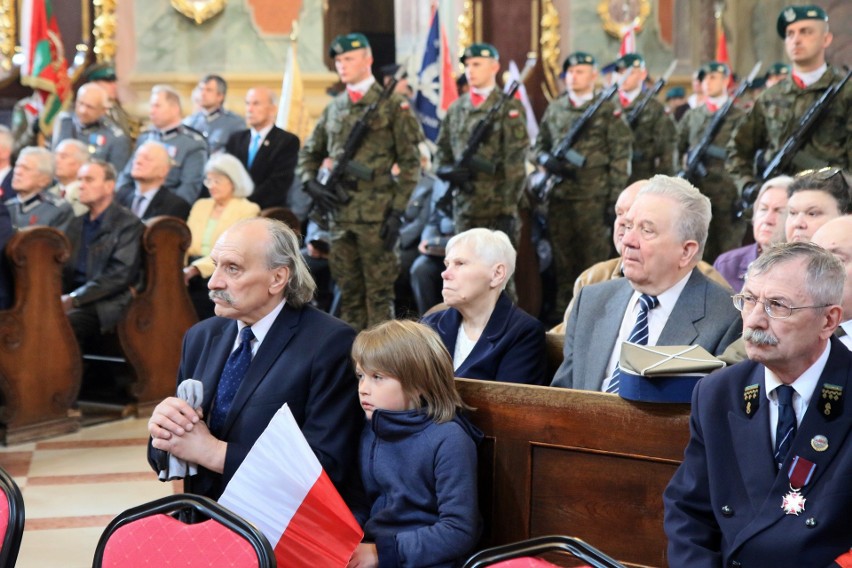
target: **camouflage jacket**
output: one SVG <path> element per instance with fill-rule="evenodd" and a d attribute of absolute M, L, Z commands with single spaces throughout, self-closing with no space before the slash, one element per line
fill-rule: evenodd
<path fill-rule="evenodd" d="M 632 172 L 630 178 L 630 182 L 642 179 L 647 179 L 657 174 L 674 175 L 674 144 L 676 127 L 674 122 L 664 105 L 655 99 L 651 99 L 645 107 L 633 130 Z M 647 93 L 642 93 L 627 106 L 622 109 L 625 119 Z"/>
<path fill-rule="evenodd" d="M 474 217 L 486 217 L 504 215 L 516 215 L 525 177 L 525 157 L 529 144 L 529 137 L 526 129 L 525 112 L 520 102 L 513 98 L 505 103 L 491 125 L 491 130 L 478 149 L 477 157 L 493 165 L 496 172 L 492 175 L 486 172 L 473 171 L 472 193 L 458 192 L 453 201 L 454 215 L 468 215 Z M 436 167 L 451 166 L 463 155 L 475 126 L 504 95 L 496 86 L 486 100 L 475 108 L 471 102 L 469 94 L 463 95 L 450 106 L 442 122 L 437 141 Z"/>
<path fill-rule="evenodd" d="M 554 189 L 551 199 L 606 199 L 613 202 L 624 188 L 630 175 L 633 136 L 620 108 L 609 102 L 605 102 L 591 119 L 572 148 L 587 159 L 584 167 L 577 170 L 574 178 L 567 178 Z M 533 149 L 533 159 L 537 160 L 542 153 L 550 153 L 559 144 L 570 128 L 591 103 L 585 103 L 579 107 L 574 107 L 566 93 L 549 104 L 541 121 L 540 131 Z"/>
<path fill-rule="evenodd" d="M 797 87 L 791 78 L 787 78 L 763 92 L 758 98 L 751 110 L 735 131 L 729 145 L 728 168 L 740 189 L 747 184 L 759 181 L 753 173 L 754 157 L 759 150 L 765 150 L 765 163 L 770 160 L 797 128 L 799 119 L 830 85 L 840 80 L 843 75 L 830 67 L 818 81 L 803 90 Z M 802 170 L 829 165 L 847 169 L 852 165 L 852 80 L 836 97 L 794 159 L 792 169 L 780 173 L 792 175 Z"/>
<path fill-rule="evenodd" d="M 420 160 L 417 145 L 422 136 L 420 126 L 411 110 L 409 101 L 401 95 L 393 94 L 378 107 L 369 124 L 370 131 L 352 158 L 354 162 L 372 171 L 372 180 L 366 181 L 347 174 L 343 176 L 344 189 L 349 193 L 351 200 L 334 212 L 334 220 L 338 222 L 361 223 L 381 223 L 389 210 L 403 211 L 419 178 Z M 351 131 L 368 107 L 380 98 L 383 89 L 375 82 L 360 101 L 353 104 L 345 91 L 334 98 L 321 115 L 314 130 L 299 152 L 297 174 L 302 181 L 315 178 L 325 159 L 338 160 L 344 153 L 345 145 Z M 399 174 L 395 180 L 391 173 L 391 166 L 398 164 Z"/>
<path fill-rule="evenodd" d="M 715 114 L 709 111 L 706 105 L 701 105 L 686 112 L 678 124 L 677 145 L 678 156 L 682 165 L 688 151 L 700 143 Z M 730 110 L 725 120 L 705 155 L 704 164 L 708 172 L 719 173 L 725 173 L 725 161 L 728 151 L 727 146 L 733 132 L 743 120 L 746 112 L 734 105 Z"/>

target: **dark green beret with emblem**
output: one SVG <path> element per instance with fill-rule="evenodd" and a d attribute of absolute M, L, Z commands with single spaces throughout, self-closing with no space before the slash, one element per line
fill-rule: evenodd
<path fill-rule="evenodd" d="M 466 48 L 460 58 L 461 63 L 464 64 L 467 58 L 478 57 L 492 58 L 499 61 L 499 53 L 493 45 L 486 43 L 475 43 Z"/>
<path fill-rule="evenodd" d="M 645 63 L 644 58 L 640 55 L 636 53 L 630 53 L 623 56 L 615 61 L 615 67 L 617 71 L 622 72 L 630 68 L 645 68 Z"/>
<path fill-rule="evenodd" d="M 84 71 L 81 77 L 81 83 L 86 83 L 96 81 L 104 81 L 113 82 L 117 80 L 115 69 L 112 64 L 100 63 L 88 67 Z"/>
<path fill-rule="evenodd" d="M 781 62 L 777 62 L 770 66 L 766 72 L 766 76 L 779 75 L 790 75 L 791 69 L 789 65 Z"/>
<path fill-rule="evenodd" d="M 564 74 L 569 67 L 583 64 L 596 65 L 596 60 L 591 54 L 577 51 L 571 54 L 564 60 L 562 70 Z"/>
<path fill-rule="evenodd" d="M 808 19 L 817 20 L 828 22 L 828 16 L 824 9 L 815 5 L 804 5 L 800 6 L 789 6 L 782 10 L 777 20 L 777 30 L 780 37 L 785 39 L 786 29 L 789 24 Z"/>
<path fill-rule="evenodd" d="M 358 49 L 366 48 L 370 47 L 369 43 L 365 35 L 358 33 L 349 33 L 351 34 L 339 35 L 333 40 L 329 48 L 329 57 L 333 58 L 344 53 Z"/>
<path fill-rule="evenodd" d="M 702 80 L 707 74 L 715 72 L 719 72 L 729 76 L 730 70 L 726 64 L 716 61 L 711 61 L 702 66 L 703 75 Z"/>
<path fill-rule="evenodd" d="M 666 94 L 665 99 L 670 100 L 676 98 L 682 98 L 686 97 L 686 92 L 683 86 L 677 86 L 669 89 Z"/>

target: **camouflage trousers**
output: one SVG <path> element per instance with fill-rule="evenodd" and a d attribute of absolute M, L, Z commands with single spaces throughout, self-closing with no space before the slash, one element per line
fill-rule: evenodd
<path fill-rule="evenodd" d="M 381 223 L 356 224 L 352 223 L 338 224 L 332 226 L 330 243 L 329 266 L 332 276 L 340 290 L 340 317 L 357 331 L 394 318 L 394 285 L 399 272 L 399 259 L 394 251 L 386 251 L 382 240 L 379 236 Z"/>
<path fill-rule="evenodd" d="M 734 208 L 738 193 L 733 181 L 726 175 L 720 176 L 711 172 L 708 176 L 696 184 L 700 191 L 710 199 L 712 216 L 708 231 L 708 236 L 702 259 L 711 265 L 719 255 L 727 251 L 740 247 L 747 228 L 743 220 L 734 218 Z"/>
<path fill-rule="evenodd" d="M 611 233 L 604 223 L 604 214 L 606 207 L 606 198 L 578 200 L 551 200 L 548 206 L 548 230 L 552 247 L 554 265 L 557 283 L 556 309 L 561 315 L 572 298 L 574 282 L 583 270 L 598 262 L 608 259 L 611 255 Z"/>

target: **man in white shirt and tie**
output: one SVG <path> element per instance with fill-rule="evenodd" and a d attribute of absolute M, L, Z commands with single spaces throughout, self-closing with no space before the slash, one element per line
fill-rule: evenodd
<path fill-rule="evenodd" d="M 116 198 L 121 205 L 129 209 L 139 218 L 144 221 L 159 215 L 168 215 L 187 220 L 191 205 L 164 187 L 170 168 L 170 160 L 167 148 L 159 142 L 149 141 L 143 143 L 136 151 L 132 160 L 130 174 L 133 180 L 133 185 L 127 185 L 118 192 Z"/>
<path fill-rule="evenodd" d="M 563 361 L 551 386 L 618 393 L 617 365 L 623 342 L 628 341 L 650 345 L 699 345 L 711 353 L 719 354 L 740 335 L 742 323 L 726 289 L 711 281 L 695 268 L 703 253 L 711 214 L 709 199 L 685 180 L 657 174 L 640 190 L 625 219 L 626 231 L 622 240 L 622 262 L 624 278 L 583 287 L 576 298 L 566 332 Z"/>
<path fill-rule="evenodd" d="M 299 147 L 298 137 L 274 125 L 277 112 L 277 102 L 275 94 L 269 89 L 264 87 L 256 87 L 249 90 L 246 95 L 246 120 L 250 128 L 232 134 L 225 147 L 225 151 L 241 161 L 255 183 L 255 189 L 248 199 L 258 204 L 261 209 L 288 206 L 288 192 L 293 182 Z"/>

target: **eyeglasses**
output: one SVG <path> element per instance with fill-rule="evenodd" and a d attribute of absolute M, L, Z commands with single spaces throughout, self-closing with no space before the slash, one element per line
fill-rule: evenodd
<path fill-rule="evenodd" d="M 819 169 L 809 169 L 798 172 L 794 177 L 798 179 L 807 176 L 813 176 L 816 180 L 825 181 L 842 172 L 841 168 L 831 167 L 824 167 Z"/>
<path fill-rule="evenodd" d="M 730 296 L 732 297 L 734 307 L 741 312 L 752 312 L 756 303 L 761 303 L 766 313 L 770 318 L 777 319 L 784 319 L 788 318 L 792 315 L 794 310 L 807 309 L 816 309 L 830 306 L 831 304 L 795 307 L 789 306 L 780 301 L 772 299 L 761 301 L 749 294 L 738 294 Z"/>

